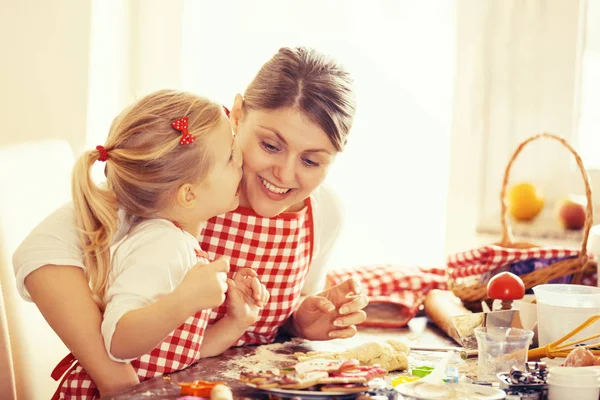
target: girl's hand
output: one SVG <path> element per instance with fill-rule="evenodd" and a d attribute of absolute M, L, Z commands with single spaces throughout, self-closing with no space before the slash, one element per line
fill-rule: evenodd
<path fill-rule="evenodd" d="M 361 291 L 360 283 L 354 279 L 349 279 L 316 295 L 306 297 L 293 315 L 293 326 L 296 333 L 305 338 L 312 340 L 325 340 L 335 338 L 347 338 L 356 335 L 356 326 L 366 320 L 366 314 L 363 310 L 368 304 L 368 299 Z"/>
<path fill-rule="evenodd" d="M 258 280 L 256 272 L 248 268 L 241 268 L 236 273 L 233 278 L 227 281 L 229 286 L 227 300 L 227 315 L 236 321 L 237 326 L 245 329 L 258 321 L 260 311 L 267 303 L 269 299 L 269 293 L 264 285 Z"/>
<path fill-rule="evenodd" d="M 227 280 L 227 274 L 229 271 L 229 262 L 227 258 L 222 257 L 208 264 L 198 263 L 188 271 L 180 284 L 174 292 L 181 296 L 182 301 L 191 307 L 193 313 L 197 312 L 204 309 L 216 308 L 224 302 L 226 293 L 228 288 Z"/>

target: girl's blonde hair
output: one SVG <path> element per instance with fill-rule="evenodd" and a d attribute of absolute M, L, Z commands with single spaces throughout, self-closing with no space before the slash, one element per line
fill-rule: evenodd
<path fill-rule="evenodd" d="M 218 125 L 223 115 L 221 106 L 208 100 L 185 92 L 162 90 L 150 94 L 125 110 L 113 121 L 104 147 L 108 156 L 105 168 L 107 187 L 99 187 L 93 181 L 90 174 L 92 165 L 100 158 L 99 150 L 86 151 L 77 161 L 74 167 L 72 182 L 72 194 L 85 264 L 91 289 L 98 303 L 102 306 L 110 269 L 110 244 L 118 228 L 117 212 L 120 207 L 128 217 L 150 218 L 155 216 L 183 183 L 194 183 L 204 178 L 214 162 L 206 142 L 209 132 Z M 181 133 L 172 127 L 171 123 L 185 116 L 188 117 L 189 133 L 197 137 L 193 144 L 180 145 Z"/>
<path fill-rule="evenodd" d="M 292 107 L 298 109 L 325 132 L 336 150 L 342 151 L 351 128 L 356 110 L 355 98 L 353 91 L 353 81 L 349 73 L 344 70 L 342 66 L 329 57 L 312 49 L 304 47 L 298 47 L 292 48 L 284 47 L 263 65 L 244 93 L 244 107 L 251 109 L 275 109 L 287 107 Z"/>

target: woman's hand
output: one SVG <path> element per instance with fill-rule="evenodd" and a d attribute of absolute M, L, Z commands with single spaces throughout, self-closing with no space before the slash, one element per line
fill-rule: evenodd
<path fill-rule="evenodd" d="M 323 340 L 335 338 L 349 338 L 356 334 L 356 326 L 366 320 L 366 314 L 363 310 L 368 304 L 368 299 L 361 291 L 360 283 L 354 279 L 349 279 L 318 294 L 306 297 L 298 308 L 293 314 L 293 327 L 297 334 L 307 339 L 314 340 Z"/>
<path fill-rule="evenodd" d="M 264 285 L 258 279 L 255 271 L 248 268 L 240 268 L 236 273 L 232 279 L 228 279 L 227 315 L 233 319 L 239 327 L 247 328 L 255 323 L 259 318 L 260 311 L 267 303 L 269 299 L 269 293 Z"/>

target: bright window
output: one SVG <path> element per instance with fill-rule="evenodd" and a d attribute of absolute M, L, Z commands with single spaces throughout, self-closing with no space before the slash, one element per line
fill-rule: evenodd
<path fill-rule="evenodd" d="M 526 2 L 514 0 L 500 1 L 487 0 L 473 3 L 459 14 L 463 25 L 471 28 L 462 30 L 457 39 L 463 50 L 458 55 L 458 71 L 473 69 L 471 79 L 457 83 L 457 98 L 466 99 L 454 116 L 466 130 L 454 129 L 455 137 L 465 146 L 472 145 L 473 156 L 468 156 L 472 165 L 478 167 L 478 174 L 474 177 L 477 196 L 477 230 L 482 233 L 498 234 L 500 226 L 500 192 L 506 166 L 512 154 L 520 143 L 537 133 L 548 132 L 562 136 L 580 152 L 591 175 L 596 194 L 600 191 L 600 179 L 595 178 L 593 169 L 599 167 L 598 110 L 599 102 L 598 27 L 584 21 L 597 21 L 600 16 L 597 10 L 599 0 L 581 0 L 562 2 Z M 546 202 L 545 208 L 532 224 L 512 224 L 517 234 L 521 233 L 526 236 L 544 236 L 578 240 L 579 233 L 565 232 L 555 216 L 554 209 L 556 202 L 572 194 L 584 194 L 583 181 L 570 153 L 556 141 L 542 139 L 527 145 L 518 157 L 511 170 L 509 185 L 521 181 L 531 182 L 543 192 Z M 596 195 L 593 202 L 600 205 L 600 196 Z"/>

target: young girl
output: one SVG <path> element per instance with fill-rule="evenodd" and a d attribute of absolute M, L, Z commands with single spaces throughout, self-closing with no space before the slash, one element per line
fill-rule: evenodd
<path fill-rule="evenodd" d="M 106 144 L 82 155 L 75 165 L 72 186 L 75 214 L 91 288 L 104 311 L 102 333 L 108 354 L 114 361 L 131 362 L 141 380 L 186 368 L 201 358 L 220 354 L 234 343 L 258 318 L 258 313 L 268 300 L 268 293 L 251 269 L 238 270 L 232 279 L 228 279 L 229 263 L 223 257 L 211 263 L 197 241 L 207 219 L 237 208 L 242 161 L 226 113 L 216 104 L 187 93 L 160 90 L 145 97 L 114 121 Z M 76 365 L 66 376 L 60 388 L 59 398 L 98 398 L 96 387 L 81 366 Z M 96 187 L 90 176 L 90 169 L 96 160 L 106 162 L 107 188 Z M 207 329 L 210 310 L 224 303 L 227 290 L 227 316 Z M 125 236 L 112 246 L 119 237 L 118 225 L 129 226 Z M 119 210 L 129 223 L 118 223 Z"/>

